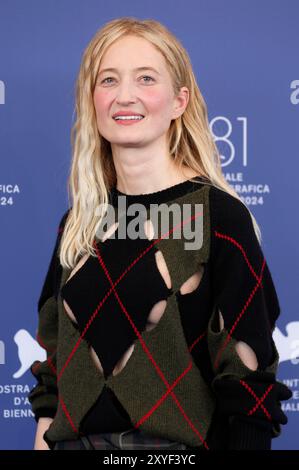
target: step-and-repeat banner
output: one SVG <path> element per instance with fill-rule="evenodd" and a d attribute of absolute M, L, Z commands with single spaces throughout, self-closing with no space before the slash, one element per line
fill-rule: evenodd
<path fill-rule="evenodd" d="M 67 205 L 66 185 L 71 155 L 70 134 L 74 109 L 74 85 L 83 51 L 95 32 L 111 19 L 123 16 L 133 16 L 141 19 L 152 18 L 162 22 L 180 39 L 189 53 L 197 80 L 208 106 L 210 125 L 222 157 L 222 166 L 227 179 L 240 195 L 254 214 L 262 230 L 264 251 L 277 289 L 281 307 L 281 314 L 274 332 L 274 339 L 280 354 L 278 378 L 291 388 L 294 397 L 282 406 L 288 418 L 288 424 L 282 427 L 282 435 L 273 440 L 273 449 L 299 449 L 299 329 L 298 306 L 298 200 L 299 88 L 298 33 L 299 2 L 272 0 L 186 0 L 174 8 L 173 1 L 130 2 L 93 0 L 86 2 L 78 0 L 16 0 L 8 1 L 0 0 L 0 193 L 1 287 L 0 364 L 0 449 L 32 449 L 36 428 L 27 393 L 36 384 L 29 368 L 35 359 L 45 360 L 45 352 L 35 340 L 37 324 L 37 302 L 53 248 L 57 225 Z"/>

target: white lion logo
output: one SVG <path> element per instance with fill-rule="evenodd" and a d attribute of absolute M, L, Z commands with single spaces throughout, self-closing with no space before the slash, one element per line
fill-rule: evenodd
<path fill-rule="evenodd" d="M 20 329 L 14 336 L 14 340 L 17 345 L 18 349 L 18 355 L 20 363 L 21 364 L 19 370 L 13 374 L 13 378 L 17 379 L 21 377 L 30 367 L 35 360 L 46 361 L 46 352 L 31 335 L 29 332 L 24 329 Z"/>
<path fill-rule="evenodd" d="M 273 333 L 273 339 L 279 353 L 279 362 L 290 361 L 295 365 L 299 364 L 299 321 L 295 321 L 287 324 L 285 329 L 288 335 L 284 335 L 277 326 Z"/>

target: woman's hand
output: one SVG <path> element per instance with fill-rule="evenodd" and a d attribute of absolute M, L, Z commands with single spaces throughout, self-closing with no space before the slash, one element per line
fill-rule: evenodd
<path fill-rule="evenodd" d="M 40 417 L 38 421 L 36 434 L 35 438 L 34 449 L 32 450 L 50 450 L 49 446 L 48 445 L 43 438 L 44 433 L 48 430 L 49 427 L 53 420 L 52 418 L 46 417 Z"/>

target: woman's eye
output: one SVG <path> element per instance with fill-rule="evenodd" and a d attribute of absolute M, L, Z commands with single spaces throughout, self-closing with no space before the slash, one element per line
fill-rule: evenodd
<path fill-rule="evenodd" d="M 104 81 L 103 79 L 101 83 L 103 83 L 107 80 L 110 79 L 114 79 L 112 77 L 108 77 L 104 79 Z"/>
<path fill-rule="evenodd" d="M 155 80 L 151 77 L 149 76 L 144 76 L 140 78 L 150 78 L 151 80 Z"/>

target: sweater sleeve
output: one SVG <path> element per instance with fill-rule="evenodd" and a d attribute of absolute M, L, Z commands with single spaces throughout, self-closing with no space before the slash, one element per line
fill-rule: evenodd
<path fill-rule="evenodd" d="M 279 357 L 272 335 L 276 320 L 280 314 L 280 306 L 271 274 L 255 232 L 251 216 L 246 206 L 240 201 L 229 194 L 212 186 L 210 192 L 211 252 L 213 303 L 213 312 L 208 325 L 208 347 L 214 374 L 214 378 L 211 385 L 215 394 L 217 411 L 228 418 L 230 431 L 229 446 L 230 450 L 247 449 L 271 449 L 271 439 L 281 434 L 281 424 L 287 424 L 287 418 L 281 410 L 281 400 L 288 400 L 293 393 L 282 383 L 276 380 Z M 257 357 L 258 365 L 256 370 L 247 367 L 237 352 L 236 345 L 240 340 L 251 347 Z M 222 316 L 224 325 L 220 325 L 219 312 Z"/>
<path fill-rule="evenodd" d="M 49 417 L 54 418 L 57 409 L 58 399 L 56 365 L 56 354 L 58 325 L 57 296 L 62 270 L 59 260 L 58 251 L 63 230 L 69 210 L 63 216 L 60 221 L 57 233 L 55 244 L 38 302 L 38 325 L 36 335 L 36 339 L 39 344 L 46 352 L 46 360 L 42 362 L 37 360 L 33 362 L 30 368 L 31 373 L 37 380 L 36 386 L 29 391 L 28 398 L 37 423 L 40 417 Z"/>

